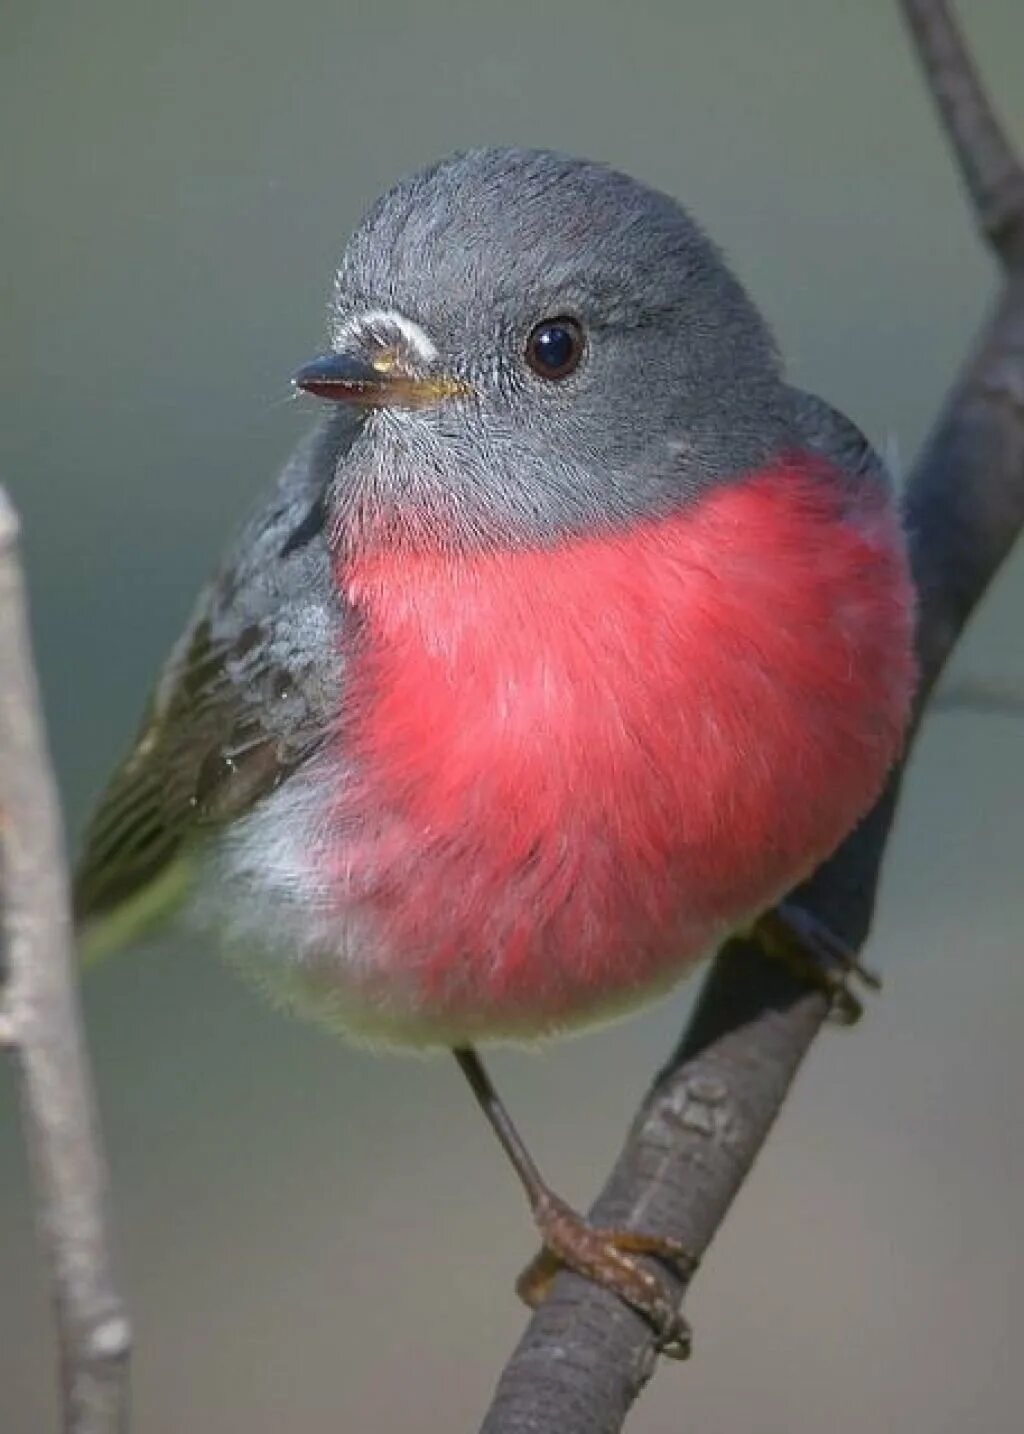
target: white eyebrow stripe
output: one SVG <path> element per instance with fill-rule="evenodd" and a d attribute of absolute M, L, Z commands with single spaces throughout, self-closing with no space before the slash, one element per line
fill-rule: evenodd
<path fill-rule="evenodd" d="M 369 309 L 349 316 L 334 326 L 333 336 L 336 344 L 340 346 L 347 338 L 356 337 L 363 332 L 391 328 L 397 330 L 416 355 L 424 362 L 433 362 L 438 356 L 438 350 L 429 335 L 420 325 L 397 310 Z"/>

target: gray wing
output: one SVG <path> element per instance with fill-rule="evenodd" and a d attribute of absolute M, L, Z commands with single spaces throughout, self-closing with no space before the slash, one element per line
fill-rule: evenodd
<path fill-rule="evenodd" d="M 341 671 L 340 625 L 345 617 L 331 575 L 327 539 L 326 489 L 355 430 L 349 414 L 339 413 L 308 438 L 285 467 L 268 501 L 239 533 L 223 564 L 201 596 L 191 622 L 160 675 L 132 749 L 113 776 L 86 831 L 74 892 L 76 919 L 86 924 L 109 916 L 156 884 L 194 837 L 249 809 L 320 747 L 337 708 Z"/>
<path fill-rule="evenodd" d="M 817 395 L 791 387 L 788 391 L 791 399 L 793 424 L 803 442 L 829 460 L 850 478 L 857 489 L 865 480 L 887 488 L 891 487 L 891 480 L 883 461 L 857 426 L 843 414 Z"/>

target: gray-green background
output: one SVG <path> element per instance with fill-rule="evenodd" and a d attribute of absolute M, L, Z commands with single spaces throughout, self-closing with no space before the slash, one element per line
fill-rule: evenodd
<path fill-rule="evenodd" d="M 689 3 L 271 3 L 5 0 L 0 8 L 3 314 L 0 470 L 24 513 L 38 655 L 72 829 L 131 731 L 147 684 L 225 536 L 307 423 L 310 409 L 287 402 L 289 372 L 321 343 L 321 304 L 341 242 L 365 204 L 399 174 L 450 148 L 489 141 L 547 144 L 604 158 L 680 195 L 725 246 L 775 324 L 794 369 L 909 459 L 993 288 L 890 0 L 693 0 Z M 206 953 L 168 943 L 104 967 L 87 983 L 86 1010 L 113 1169 L 120 1263 L 137 1322 L 136 1427 L 143 1434 L 470 1430 L 522 1320 L 510 1282 L 534 1244 L 517 1191 L 447 1061 L 401 1061 L 348 1050 L 263 1008 Z M 888 984 L 858 1032 L 823 1039 L 692 1293 L 697 1358 L 663 1372 L 632 1423 L 638 1434 L 900 1430 L 1001 1433 L 1018 1427 L 1024 1159 L 1020 1056 L 1024 721 L 948 715 L 930 723 L 916 756 L 889 861 L 874 950 Z M 509 1100 L 563 1192 L 586 1201 L 614 1153 L 629 1112 L 680 1023 L 692 993 L 681 993 L 646 1015 L 537 1057 L 507 1052 L 496 1061 Z M 0 1081 L 0 1429 L 29 1434 L 51 1427 L 50 1333 L 10 1080 Z M 978 55 L 1017 137 L 1024 143 L 1024 13 L 1019 0 L 965 2 Z M 963 651 L 960 669 L 1023 683 L 1024 563 L 1001 578 Z"/>

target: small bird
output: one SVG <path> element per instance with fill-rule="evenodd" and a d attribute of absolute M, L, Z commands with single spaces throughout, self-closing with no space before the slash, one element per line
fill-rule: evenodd
<path fill-rule="evenodd" d="M 770 920 L 775 941 L 815 961 L 829 935 L 771 909 L 829 854 L 873 803 L 902 744 L 914 682 L 913 599 L 903 536 L 884 467 L 855 426 L 820 398 L 787 385 L 770 331 L 717 250 L 675 200 L 603 165 L 538 150 L 482 149 L 456 154 L 399 183 L 373 205 L 344 250 L 329 306 L 329 350 L 295 374 L 296 389 L 326 401 L 322 418 L 235 541 L 161 673 L 133 749 L 113 777 L 88 830 L 75 890 L 87 951 L 125 941 L 177 905 L 279 1001 L 337 1030 L 378 1044 L 451 1047 L 524 1185 L 545 1247 L 519 1286 L 534 1303 L 560 1263 L 600 1280 L 648 1318 L 671 1353 L 686 1342 L 667 1284 L 640 1255 L 686 1260 L 682 1247 L 642 1232 L 597 1230 L 551 1193 L 508 1117 L 474 1048 L 483 1041 L 532 1041 L 614 1015 L 665 992 L 731 932 Z"/>

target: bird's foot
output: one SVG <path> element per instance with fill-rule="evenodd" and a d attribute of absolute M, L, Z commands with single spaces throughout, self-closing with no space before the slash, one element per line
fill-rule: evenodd
<path fill-rule="evenodd" d="M 863 1013 L 863 1003 L 851 988 L 854 979 L 873 991 L 881 988 L 881 977 L 860 962 L 856 952 L 811 913 L 791 902 L 783 902 L 759 918 L 754 927 L 754 937 L 766 954 L 783 961 L 796 976 L 823 990 L 829 996 L 831 1018 L 838 1024 L 853 1025 Z"/>
<path fill-rule="evenodd" d="M 546 1192 L 533 1210 L 544 1246 L 520 1276 L 515 1289 L 531 1309 L 543 1302 L 558 1271 L 566 1267 L 609 1290 L 648 1321 L 658 1337 L 658 1352 L 680 1360 L 689 1357 L 691 1340 L 689 1325 L 677 1310 L 678 1295 L 666 1275 L 651 1270 L 636 1257 L 649 1256 L 665 1262 L 682 1280 L 690 1279 L 698 1261 L 682 1244 L 669 1238 L 616 1229 L 596 1228 L 551 1192 Z"/>

